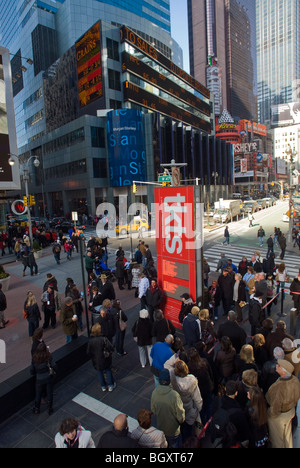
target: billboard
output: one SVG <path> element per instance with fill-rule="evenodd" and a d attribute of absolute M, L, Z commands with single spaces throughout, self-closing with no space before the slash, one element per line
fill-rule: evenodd
<path fill-rule="evenodd" d="M 96 100 L 103 95 L 102 69 L 101 62 L 100 26 L 100 22 L 97 22 L 75 43 L 77 67 L 78 89 L 80 105 L 80 109 Z"/>
<path fill-rule="evenodd" d="M 108 154 L 110 181 L 111 187 L 120 187 L 132 185 L 134 181 L 146 182 L 147 177 L 145 139 L 144 114 L 142 111 L 134 109 L 120 109 L 107 112 L 107 132 Z"/>
<path fill-rule="evenodd" d="M 164 310 L 165 317 L 171 320 L 176 327 L 181 328 L 178 317 L 182 302 L 180 296 L 185 293 L 189 294 L 195 302 L 202 294 L 202 256 L 203 234 L 202 224 L 203 216 L 203 207 L 200 201 L 200 187 L 189 187 L 155 188 L 155 211 L 158 279 L 159 285 L 164 292 L 166 300 Z"/>
<path fill-rule="evenodd" d="M 275 127 L 279 126 L 294 125 L 300 123 L 300 102 L 294 102 L 290 103 L 276 105 L 271 107 L 271 126 Z"/>
<path fill-rule="evenodd" d="M 9 165 L 8 161 L 10 153 L 16 155 L 18 154 L 16 132 L 14 110 L 13 96 L 11 76 L 10 59 L 10 55 L 8 50 L 0 47 L 0 190 L 12 190 L 20 188 L 19 164 L 15 164 L 13 167 Z"/>

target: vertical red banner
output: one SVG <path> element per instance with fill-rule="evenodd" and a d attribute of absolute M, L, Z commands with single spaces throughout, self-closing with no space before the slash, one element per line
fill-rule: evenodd
<path fill-rule="evenodd" d="M 164 308 L 165 317 L 170 319 L 175 326 L 181 327 L 178 317 L 181 306 L 181 294 L 188 293 L 195 302 L 199 293 L 199 283 L 197 286 L 197 251 L 195 242 L 196 230 L 196 205 L 194 193 L 195 187 L 178 187 L 155 189 L 155 212 L 157 247 L 157 263 L 158 279 L 159 285 L 165 293 L 166 298 L 165 309 Z"/>

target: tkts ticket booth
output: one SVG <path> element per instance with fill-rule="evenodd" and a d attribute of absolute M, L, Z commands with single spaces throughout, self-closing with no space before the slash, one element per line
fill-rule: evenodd
<path fill-rule="evenodd" d="M 201 198 L 201 186 L 196 186 L 182 187 L 171 187 L 155 189 L 155 211 L 157 246 L 157 266 L 159 287 L 164 291 L 165 297 L 164 313 L 166 318 L 170 319 L 177 328 L 181 328 L 178 317 L 181 306 L 181 300 L 180 296 L 184 293 L 188 293 L 195 302 L 202 297 L 203 287 L 202 261 L 203 255 L 203 206 Z"/>

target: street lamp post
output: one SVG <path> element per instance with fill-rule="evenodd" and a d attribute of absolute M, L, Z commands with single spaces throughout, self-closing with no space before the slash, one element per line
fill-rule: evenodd
<path fill-rule="evenodd" d="M 12 154 L 9 154 L 10 157 L 8 161 L 12 167 L 15 163 L 15 158 L 17 158 L 23 165 L 23 177 L 25 188 L 25 194 L 27 198 L 27 201 L 29 201 L 29 190 L 28 186 L 29 176 L 29 164 L 30 160 L 34 158 L 34 162 L 33 163 L 35 167 L 39 167 L 40 163 L 39 159 L 35 156 L 31 156 L 26 160 L 21 158 L 20 156 Z M 28 220 L 29 236 L 30 242 L 31 248 L 33 243 L 32 226 L 32 222 L 31 217 L 30 206 L 28 206 Z"/>
<path fill-rule="evenodd" d="M 293 191 L 292 186 L 293 176 L 293 172 L 295 168 L 293 165 L 298 152 L 295 151 L 295 147 L 292 151 L 290 144 L 289 149 L 285 151 L 288 156 L 289 154 L 290 158 L 290 176 L 289 197 L 289 235 L 291 240 L 292 238 L 292 229 L 293 225 L 292 208 L 293 203 L 292 199 Z"/>

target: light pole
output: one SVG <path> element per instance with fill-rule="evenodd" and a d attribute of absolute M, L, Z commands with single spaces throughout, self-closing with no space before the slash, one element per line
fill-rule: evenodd
<path fill-rule="evenodd" d="M 215 203 L 217 200 L 217 182 L 218 172 L 212 172 L 212 175 L 214 179 L 214 193 Z"/>
<path fill-rule="evenodd" d="M 29 201 L 29 191 L 28 187 L 29 175 L 29 164 L 30 160 L 34 158 L 34 162 L 33 163 L 35 167 L 39 167 L 40 163 L 39 159 L 35 156 L 31 156 L 27 159 L 24 159 L 17 155 L 8 153 L 10 157 L 8 161 L 12 167 L 15 163 L 15 158 L 17 158 L 19 162 L 23 165 L 23 177 L 25 188 L 25 192 L 27 199 L 27 204 Z M 31 217 L 30 206 L 28 206 L 28 220 L 29 234 L 30 244 L 32 248 L 33 239 L 32 230 L 32 224 Z"/>
<path fill-rule="evenodd" d="M 292 230 L 293 224 L 292 207 L 293 203 L 292 199 L 293 191 L 292 185 L 293 186 L 292 182 L 293 180 L 293 172 L 295 168 L 293 165 L 296 157 L 297 156 L 297 152 L 295 151 L 295 147 L 292 151 L 290 144 L 289 147 L 290 148 L 285 151 L 286 155 L 290 155 L 290 175 L 289 196 L 289 235 L 291 240 L 292 238 Z"/>

